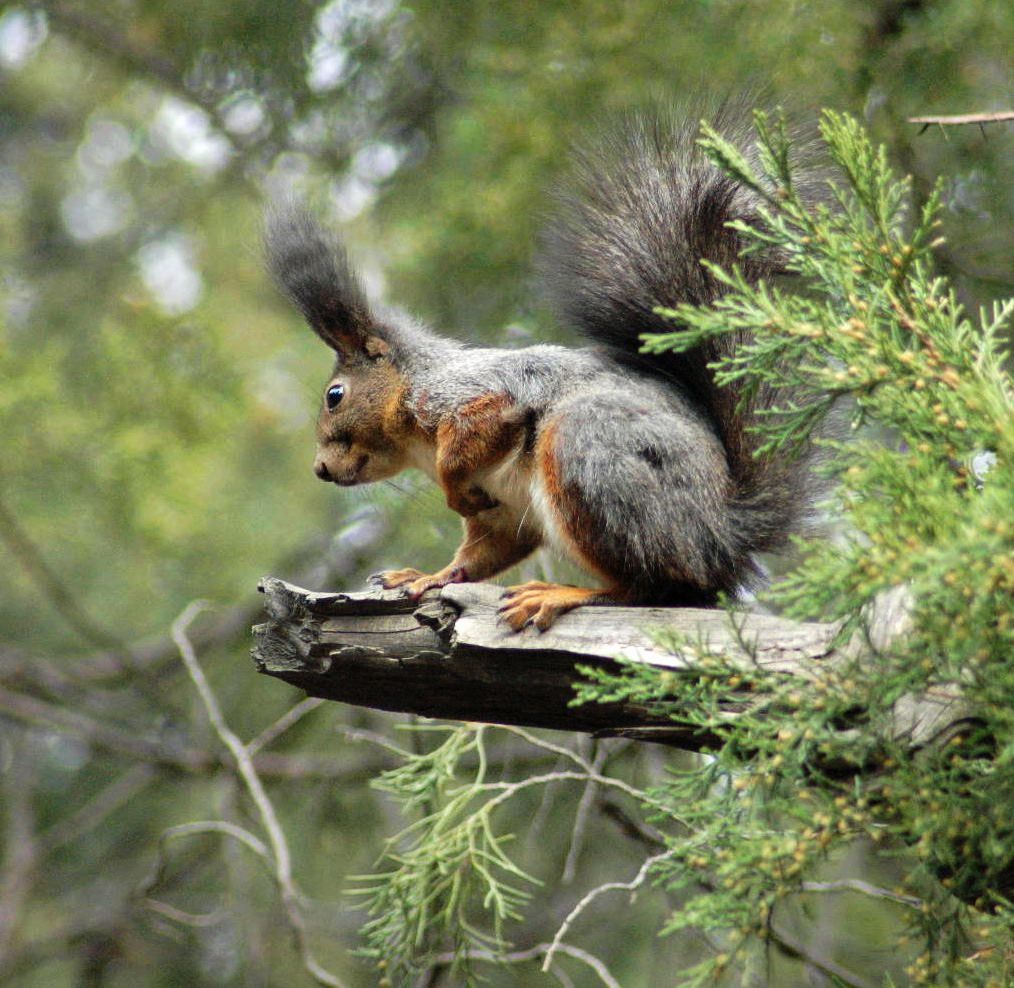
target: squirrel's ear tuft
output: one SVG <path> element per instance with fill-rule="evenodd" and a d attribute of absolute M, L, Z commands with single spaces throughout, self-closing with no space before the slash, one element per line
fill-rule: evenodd
<path fill-rule="evenodd" d="M 354 361 L 369 357 L 370 340 L 377 337 L 378 331 L 361 286 L 349 263 L 345 248 L 336 234 L 326 231 L 306 209 L 298 206 L 276 204 L 267 211 L 264 236 L 264 244 L 268 267 L 278 284 L 325 343 L 336 351 L 343 362 Z"/>

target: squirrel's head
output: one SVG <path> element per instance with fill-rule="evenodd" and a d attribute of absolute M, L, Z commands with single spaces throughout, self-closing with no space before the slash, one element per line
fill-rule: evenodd
<path fill-rule="evenodd" d="M 345 486 L 388 478 L 406 467 L 414 425 L 405 408 L 406 386 L 397 366 L 396 330 L 375 317 L 350 266 L 343 246 L 335 234 L 324 230 L 305 209 L 278 205 L 269 212 L 265 235 L 266 258 L 276 280 L 321 339 L 338 355 L 334 371 L 325 388 L 317 428 L 317 448 L 314 469 L 319 478 Z"/>
<path fill-rule="evenodd" d="M 414 422 L 405 407 L 406 388 L 404 380 L 392 360 L 389 345 L 379 336 L 368 336 L 362 342 L 362 349 L 354 353 L 341 350 L 333 373 L 324 390 L 317 426 L 317 448 L 313 470 L 320 479 L 343 486 L 367 483 L 391 477 L 406 467 Z"/>

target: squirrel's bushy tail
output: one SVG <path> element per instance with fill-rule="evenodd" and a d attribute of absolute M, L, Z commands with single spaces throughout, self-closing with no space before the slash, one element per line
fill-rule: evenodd
<path fill-rule="evenodd" d="M 744 338 L 730 333 L 685 353 L 640 354 L 641 334 L 671 332 L 678 327 L 654 312 L 658 307 L 673 308 L 682 303 L 706 304 L 718 298 L 723 288 L 700 262 L 704 258 L 729 269 L 735 263 L 752 283 L 780 272 L 777 257 L 755 254 L 741 257 L 742 238 L 726 226 L 731 220 L 758 221 L 756 195 L 712 166 L 696 143 L 703 117 L 750 158 L 751 114 L 747 105 L 726 103 L 716 108 L 695 107 L 684 112 L 657 109 L 625 118 L 591 145 L 576 151 L 572 176 L 556 193 L 558 212 L 543 235 L 539 267 L 544 291 L 560 320 L 611 351 L 619 361 L 671 380 L 708 412 L 725 446 L 735 487 L 730 503 L 735 538 L 745 552 L 778 548 L 798 525 L 810 502 L 806 456 L 754 456 L 761 440 L 748 429 L 759 411 L 786 400 L 787 394 L 763 385 L 745 406 L 740 389 L 717 386 L 707 364 L 735 350 Z"/>

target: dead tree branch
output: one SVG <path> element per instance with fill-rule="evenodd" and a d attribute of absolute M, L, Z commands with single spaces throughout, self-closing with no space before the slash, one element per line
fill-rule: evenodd
<path fill-rule="evenodd" d="M 835 625 L 803 624 L 759 613 L 737 614 L 735 626 L 722 610 L 590 607 L 564 615 L 550 631 L 512 633 L 496 618 L 501 588 L 486 584 L 458 584 L 414 602 L 388 590 L 357 593 L 313 593 L 270 577 L 261 583 L 270 620 L 254 629 L 254 657 L 258 670 L 303 688 L 309 695 L 356 705 L 439 718 L 558 729 L 649 740 L 696 751 L 715 739 L 697 727 L 676 721 L 668 714 L 628 702 L 571 706 L 580 665 L 616 670 L 618 658 L 691 675 L 700 658 L 701 646 L 750 672 L 758 668 L 810 680 L 849 663 L 904 631 L 907 618 L 902 594 L 887 596 L 862 640 L 834 649 Z M 970 718 L 959 696 L 942 691 L 939 695 L 903 698 L 896 704 L 892 735 L 916 748 L 950 735 Z M 656 644 L 659 630 L 696 645 L 668 651 Z"/>

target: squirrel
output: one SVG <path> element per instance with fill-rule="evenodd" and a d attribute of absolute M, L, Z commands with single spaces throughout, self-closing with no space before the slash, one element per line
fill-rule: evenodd
<path fill-rule="evenodd" d="M 376 574 L 380 584 L 417 597 L 431 588 L 494 577 L 545 544 L 596 578 L 592 588 L 533 582 L 505 589 L 499 616 L 512 630 L 549 628 L 559 615 L 582 604 L 712 605 L 757 581 L 756 552 L 782 549 L 808 509 L 806 457 L 755 453 L 760 443 L 751 428 L 758 413 L 786 396 L 764 385 L 753 394 L 716 385 L 709 365 L 743 341 L 733 333 L 680 354 L 642 355 L 640 335 L 675 329 L 656 309 L 713 302 L 724 290 L 700 260 L 738 267 L 751 282 L 782 272 L 778 256 L 741 252 L 744 243 L 730 221 L 757 222 L 757 195 L 713 167 L 696 143 L 700 115 L 657 109 L 628 118 L 575 155 L 572 177 L 556 193 L 557 212 L 542 238 L 539 265 L 544 292 L 561 322 L 587 338 L 590 347 L 535 345 L 520 349 L 473 347 L 437 334 L 412 318 L 369 304 L 340 240 L 299 206 L 276 207 L 268 213 L 264 242 L 271 273 L 314 331 L 338 355 L 318 415 L 315 475 L 344 487 L 386 479 L 409 467 L 420 468 L 441 486 L 449 507 L 464 518 L 464 537 L 450 564 L 433 574 L 405 568 Z M 717 131 L 741 145 L 748 132 L 748 114 L 726 103 L 711 119 Z"/>

